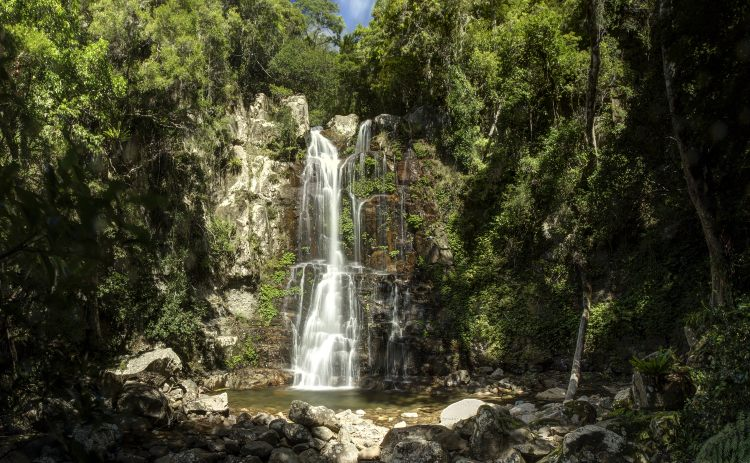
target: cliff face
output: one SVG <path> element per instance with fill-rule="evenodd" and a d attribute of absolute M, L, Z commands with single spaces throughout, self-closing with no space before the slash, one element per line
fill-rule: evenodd
<path fill-rule="evenodd" d="M 377 387 L 408 378 L 447 374 L 448 366 L 458 363 L 455 349 L 443 342 L 440 306 L 432 279 L 453 263 L 446 228 L 460 188 L 461 176 L 437 159 L 434 147 L 428 141 L 434 123 L 424 111 L 404 117 L 382 115 L 373 119 L 369 148 L 352 187 L 358 200 L 344 193 L 341 214 L 342 246 L 348 262 L 354 261 L 356 247 L 364 270 L 356 276 L 362 319 L 359 352 L 361 377 L 365 386 Z M 250 107 L 238 106 L 231 114 L 229 128 L 233 142 L 232 170 L 213 187 L 211 220 L 218 220 L 231 225 L 232 261 L 208 297 L 216 317 L 205 327 L 216 365 L 287 369 L 292 363 L 294 321 L 305 309 L 294 289 L 293 256 L 299 257 L 298 228 L 305 136 L 310 131 L 305 96 L 294 96 L 276 103 L 261 94 Z M 333 117 L 323 133 L 337 145 L 342 161 L 353 155 L 360 121 L 355 115 Z M 352 220 L 354 203 L 358 204 L 359 229 L 355 233 Z"/>

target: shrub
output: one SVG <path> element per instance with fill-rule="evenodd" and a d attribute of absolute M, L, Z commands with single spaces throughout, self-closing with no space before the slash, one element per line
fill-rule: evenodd
<path fill-rule="evenodd" d="M 750 416 L 741 413 L 737 421 L 726 425 L 723 429 L 706 441 L 702 446 L 696 458 L 696 463 L 741 463 L 750 461 Z"/>
<path fill-rule="evenodd" d="M 671 348 L 660 350 L 641 359 L 635 357 L 631 358 L 630 362 L 634 369 L 643 374 L 653 376 L 664 376 L 671 372 L 676 362 L 675 355 Z"/>

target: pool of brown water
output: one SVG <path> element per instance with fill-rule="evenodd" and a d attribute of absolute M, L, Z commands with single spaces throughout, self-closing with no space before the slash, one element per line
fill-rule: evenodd
<path fill-rule="evenodd" d="M 287 414 L 292 400 L 301 400 L 314 405 L 323 405 L 338 412 L 348 409 L 365 411 L 364 417 L 372 420 L 377 424 L 390 427 L 402 420 L 410 424 L 419 424 L 438 423 L 440 413 L 447 405 L 464 398 L 476 398 L 493 403 L 506 403 L 513 402 L 513 398 L 487 395 L 478 396 L 466 393 L 415 394 L 402 391 L 371 391 L 358 389 L 308 390 L 299 390 L 285 387 L 240 391 L 232 390 L 227 391 L 231 410 L 236 413 L 243 411 L 251 413 L 265 412 L 271 414 L 282 413 Z M 402 413 L 417 413 L 416 418 L 403 417 Z"/>

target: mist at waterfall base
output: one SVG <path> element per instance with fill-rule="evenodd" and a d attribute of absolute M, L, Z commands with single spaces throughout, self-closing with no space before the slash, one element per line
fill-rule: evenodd
<path fill-rule="evenodd" d="M 361 286 L 366 276 L 389 280 L 386 287 L 373 291 L 380 303 L 390 306 L 390 324 L 384 359 L 378 359 L 384 380 L 393 382 L 397 378 L 404 379 L 407 351 L 403 342 L 402 302 L 409 297 L 408 290 L 400 290 L 395 273 L 387 270 L 385 262 L 371 259 L 372 250 L 389 250 L 391 255 L 403 260 L 410 247 L 404 220 L 404 199 L 407 193 L 389 169 L 385 152 L 370 152 L 372 122 L 368 120 L 360 125 L 354 153 L 341 161 L 336 146 L 322 135 L 320 128 L 312 129 L 302 178 L 298 241 L 298 264 L 293 267 L 289 285 L 295 295 L 288 309 L 293 312 L 292 323 L 293 338 L 292 367 L 294 374 L 294 388 L 304 390 L 357 388 L 360 376 L 362 351 L 370 353 L 373 342 L 370 336 L 362 305 Z M 363 231 L 363 216 L 366 210 L 374 211 L 375 230 Z M 342 220 L 351 220 L 351 234 L 348 240 L 342 239 Z M 398 230 L 398 240 L 389 243 L 386 228 L 392 224 Z M 363 182 L 376 186 L 364 194 L 356 187 Z M 367 355 L 371 371 L 375 363 L 374 355 Z M 401 210 L 392 212 L 394 200 Z M 396 225 L 389 222 L 394 217 L 400 222 Z"/>

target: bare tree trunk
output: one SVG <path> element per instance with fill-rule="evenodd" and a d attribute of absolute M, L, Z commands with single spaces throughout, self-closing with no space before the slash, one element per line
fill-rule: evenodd
<path fill-rule="evenodd" d="M 595 169 L 597 149 L 594 127 L 598 84 L 601 63 L 600 54 L 600 45 L 602 34 L 600 4 L 600 0 L 589 0 L 588 11 L 590 42 L 590 57 L 585 108 L 586 122 L 586 142 L 593 151 L 593 156 L 589 153 L 589 159 L 584 172 L 584 184 L 588 184 L 588 177 Z M 564 400 L 570 400 L 574 398 L 580 381 L 581 371 L 581 360 L 585 344 L 585 339 L 590 313 L 592 289 L 585 272 L 584 264 L 579 264 L 579 272 L 581 281 L 582 303 L 582 312 L 577 336 L 576 347 L 571 368 L 571 375 Z"/>
<path fill-rule="evenodd" d="M 683 134 L 684 125 L 680 123 L 676 108 L 675 96 L 673 86 L 674 63 L 669 62 L 665 38 L 666 34 L 665 30 L 667 10 L 666 0 L 659 0 L 659 14 L 662 30 L 661 49 L 665 90 L 674 138 L 677 144 L 678 149 L 690 199 L 695 209 L 702 227 L 704 238 L 708 247 L 711 279 L 711 294 L 710 303 L 712 308 L 731 307 L 733 303 L 729 267 L 729 262 L 719 238 L 718 228 L 715 215 L 710 206 L 711 200 L 709 185 L 706 179 L 708 172 L 703 163 L 704 154 L 696 150 L 685 146 Z"/>
<path fill-rule="evenodd" d="M 603 32 L 601 25 L 600 1 L 596 0 L 590 0 L 588 7 L 590 43 L 590 64 L 588 72 L 588 76 L 585 109 L 586 123 L 586 138 L 587 142 L 593 149 L 596 154 L 597 146 L 594 126 L 596 111 L 596 104 L 599 74 L 601 65 L 600 52 L 600 44 Z"/>
<path fill-rule="evenodd" d="M 583 308 L 578 331 L 576 346 L 571 369 L 571 375 L 565 397 L 565 400 L 570 400 L 574 398 L 580 381 L 581 369 L 581 359 L 584 348 L 584 344 L 590 312 L 592 288 L 583 270 L 580 270 L 581 283 L 582 287 L 582 302 Z"/>

